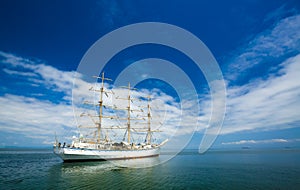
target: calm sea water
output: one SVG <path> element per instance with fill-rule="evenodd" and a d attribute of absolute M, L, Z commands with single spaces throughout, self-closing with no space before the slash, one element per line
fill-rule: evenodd
<path fill-rule="evenodd" d="M 228 151 L 210 151 L 200 156 L 196 151 L 191 150 L 185 151 L 169 161 L 165 163 L 154 167 L 137 169 L 120 167 L 108 162 L 64 163 L 49 150 L 34 150 L 0 149 L 0 189 L 300 189 L 300 150 L 250 150 Z"/>

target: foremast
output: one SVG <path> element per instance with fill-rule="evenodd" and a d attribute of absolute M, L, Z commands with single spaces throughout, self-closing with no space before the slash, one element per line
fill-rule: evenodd
<path fill-rule="evenodd" d="M 112 81 L 111 79 L 107 78 L 105 78 L 104 73 L 105 72 L 102 72 L 102 76 L 101 77 L 95 76 L 94 77 L 94 78 L 101 79 L 101 86 L 100 90 L 93 89 L 96 91 L 100 92 L 99 99 L 98 104 L 99 102 L 99 112 L 98 119 L 99 117 L 99 122 L 95 124 L 98 124 L 97 131 L 97 143 L 100 143 L 101 141 L 101 132 L 102 126 L 103 110 L 103 93 L 112 93 L 108 91 L 105 91 L 104 88 L 104 81 Z"/>

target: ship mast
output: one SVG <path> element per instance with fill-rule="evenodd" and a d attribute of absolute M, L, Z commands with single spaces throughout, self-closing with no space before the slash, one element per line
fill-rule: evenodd
<path fill-rule="evenodd" d="M 148 101 L 147 106 L 148 113 L 147 115 L 148 119 L 147 126 L 148 124 L 147 137 L 147 144 L 151 144 L 151 120 L 150 105 L 150 96 L 147 97 Z"/>
<path fill-rule="evenodd" d="M 130 93 L 130 81 L 128 84 L 128 111 L 127 109 L 128 113 L 127 127 L 128 137 L 128 143 L 130 143 L 130 119 L 131 121 L 130 116 L 130 110 L 131 112 L 130 105 L 130 100 L 131 102 Z"/>
<path fill-rule="evenodd" d="M 94 138 L 97 138 L 97 143 L 101 143 L 102 140 L 101 135 L 103 130 L 108 129 L 126 129 L 124 136 L 123 141 L 125 141 L 126 131 L 127 133 L 127 141 L 129 145 L 131 142 L 131 129 L 135 132 L 147 132 L 145 141 L 149 145 L 151 144 L 152 132 L 162 132 L 159 130 L 151 130 L 151 121 L 152 117 L 150 104 L 151 100 L 150 94 L 146 97 L 147 101 L 147 106 L 143 107 L 147 109 L 147 115 L 142 116 L 138 115 L 140 117 L 131 116 L 131 112 L 144 112 L 143 109 L 139 109 L 141 106 L 137 109 L 133 109 L 131 103 L 133 103 L 133 100 L 137 100 L 142 101 L 138 98 L 133 98 L 131 95 L 131 90 L 137 90 L 134 88 L 132 88 L 130 83 L 128 83 L 128 86 L 122 86 L 119 88 L 124 88 L 128 90 L 127 96 L 123 97 L 116 96 L 116 99 L 120 99 L 124 100 L 128 102 L 127 107 L 119 108 L 115 105 L 111 106 L 107 105 L 103 102 L 103 93 L 108 97 L 108 93 L 115 94 L 113 91 L 106 91 L 104 88 L 104 81 L 113 81 L 110 79 L 105 77 L 103 72 L 101 76 L 93 76 L 94 78 L 101 79 L 100 89 L 95 89 L 92 87 L 88 90 L 99 92 L 99 100 L 96 104 L 88 101 L 83 102 L 86 104 L 90 104 L 99 106 L 99 114 L 95 115 L 91 115 L 88 113 L 83 113 L 79 116 L 89 116 L 93 122 L 97 126 L 85 126 L 85 128 L 97 128 Z M 122 119 L 127 120 L 127 126 L 120 127 L 120 126 L 103 127 L 102 122 L 104 118 L 115 119 Z M 127 111 L 127 117 L 121 118 L 117 116 L 103 115 L 104 108 L 109 108 L 115 110 L 122 110 Z M 146 124 L 143 128 L 135 127 L 131 127 L 131 120 L 145 120 L 146 122 L 147 123 L 143 123 L 135 122 L 141 124 Z M 97 122 L 92 118 L 94 117 L 98 118 L 99 122 Z M 107 140 L 107 133 L 105 136 L 105 140 Z M 146 120 L 147 116 L 147 121 Z"/>
<path fill-rule="evenodd" d="M 122 98 L 118 97 L 118 99 L 128 100 L 126 101 L 128 101 L 128 105 L 125 110 L 127 110 L 127 141 L 130 145 L 131 139 L 131 120 L 135 120 L 138 118 L 131 118 L 131 116 L 130 112 L 143 112 L 140 110 L 131 109 L 131 102 L 136 99 L 135 98 L 131 98 L 131 94 L 130 91 L 132 90 L 136 90 L 136 89 L 131 87 L 129 82 L 128 85 L 129 86 L 121 86 L 121 88 L 129 89 L 128 90 L 127 98 Z"/>
<path fill-rule="evenodd" d="M 98 118 L 99 116 L 99 121 L 97 129 L 97 143 L 100 143 L 101 141 L 101 130 L 102 126 L 103 110 L 103 93 L 109 93 L 104 90 L 104 82 L 105 80 L 109 81 L 113 81 L 111 79 L 107 78 L 104 77 L 104 72 L 102 72 L 102 76 L 100 77 L 95 76 L 95 78 L 101 78 L 101 85 L 99 99 L 99 113 Z M 96 89 L 95 91 L 97 91 Z"/>
<path fill-rule="evenodd" d="M 102 72 L 101 83 L 100 95 L 99 104 L 99 122 L 97 132 L 98 130 L 98 137 L 97 142 L 100 143 L 101 139 L 101 127 L 102 123 L 103 109 L 103 99 L 104 83 L 104 72 Z"/>

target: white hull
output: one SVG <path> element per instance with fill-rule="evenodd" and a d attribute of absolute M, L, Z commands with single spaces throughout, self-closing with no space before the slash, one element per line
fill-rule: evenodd
<path fill-rule="evenodd" d="M 89 149 L 67 148 L 68 147 L 62 148 L 54 147 L 54 153 L 59 156 L 62 160 L 66 162 L 77 161 L 101 160 L 114 160 L 127 159 L 140 158 L 153 157 L 158 156 L 160 152 L 160 147 L 148 149 L 134 150 L 105 150 Z"/>

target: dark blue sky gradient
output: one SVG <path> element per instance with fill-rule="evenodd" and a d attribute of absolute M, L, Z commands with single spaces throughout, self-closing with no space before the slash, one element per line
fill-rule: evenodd
<path fill-rule="evenodd" d="M 294 1 L 267 1 L 263 2 L 257 1 L 192 1 L 188 2 L 180 1 L 156 1 L 142 2 L 138 1 L 114 2 L 110 3 L 105 1 L 37 1 L 13 1 L 1 1 L 1 7 L 0 18 L 1 26 L 0 47 L 3 51 L 12 52 L 25 56 L 38 57 L 49 62 L 47 63 L 63 70 L 75 70 L 81 58 L 88 48 L 98 39 L 105 34 L 122 26 L 138 22 L 153 21 L 173 24 L 188 30 L 200 38 L 209 48 L 222 66 L 226 59 L 226 55 L 237 48 L 241 44 L 274 22 L 277 18 L 264 19 L 268 14 L 284 5 L 286 9 L 300 5 Z M 279 15 L 277 17 L 287 16 L 285 15 Z"/>

